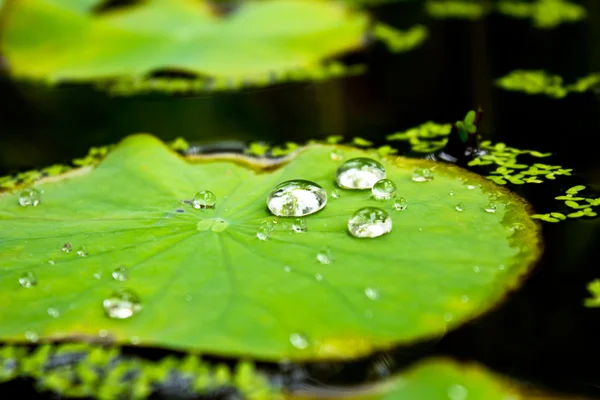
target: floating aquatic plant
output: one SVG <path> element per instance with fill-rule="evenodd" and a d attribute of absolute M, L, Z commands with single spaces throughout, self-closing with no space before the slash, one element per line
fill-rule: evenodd
<path fill-rule="evenodd" d="M 83 1 L 59 2 L 48 0 L 34 0 L 25 2 L 15 2 L 7 9 L 0 44 L 10 67 L 11 74 L 17 78 L 53 83 L 66 82 L 94 82 L 115 94 L 125 94 L 153 91 L 178 93 L 232 89 L 248 86 L 262 86 L 282 81 L 315 80 L 362 72 L 364 66 L 347 66 L 327 59 L 362 48 L 364 36 L 372 29 L 375 38 L 383 40 L 393 52 L 408 51 L 420 45 L 427 36 L 426 28 L 418 25 L 404 33 L 384 24 L 375 23 L 371 28 L 367 13 L 350 9 L 343 4 L 311 0 L 274 0 L 241 3 L 234 12 L 218 15 L 209 1 L 174 0 L 170 1 L 153 0 L 101 11 L 97 7 L 101 1 Z"/>
<path fill-rule="evenodd" d="M 593 73 L 578 80 L 573 84 L 565 85 L 562 78 L 557 75 L 553 75 L 541 70 L 515 70 L 507 75 L 496 80 L 497 86 L 509 91 L 515 91 L 524 92 L 528 94 L 542 94 L 554 98 L 562 98 L 566 96 L 570 93 L 581 93 L 592 89 L 600 84 L 600 73 Z"/>

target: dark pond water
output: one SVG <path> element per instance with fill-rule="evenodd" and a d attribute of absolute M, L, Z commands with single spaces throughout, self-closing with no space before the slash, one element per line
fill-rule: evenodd
<path fill-rule="evenodd" d="M 600 2 L 582 1 L 591 14 L 585 23 L 568 24 L 544 31 L 533 29 L 529 22 L 493 15 L 482 21 L 432 21 L 423 14 L 420 2 L 380 6 L 373 10 L 379 19 L 402 29 L 424 20 L 430 29 L 430 37 L 420 49 L 394 56 L 377 44 L 363 52 L 345 57 L 348 63 L 363 62 L 369 65 L 369 74 L 317 83 L 283 84 L 267 88 L 209 95 L 169 97 L 157 94 L 131 97 L 113 97 L 87 86 L 61 86 L 52 89 L 0 80 L 0 175 L 68 160 L 85 154 L 89 147 L 113 143 L 134 132 L 150 132 L 166 140 L 181 136 L 200 143 L 228 140 L 300 141 L 337 134 L 382 140 L 384 136 L 428 121 L 448 122 L 460 119 L 467 110 L 481 105 L 486 113 L 480 129 L 486 138 L 516 147 L 557 153 L 553 162 L 575 170 L 578 176 L 540 187 L 518 188 L 538 209 L 551 211 L 554 192 L 583 182 L 600 192 L 600 157 L 597 142 L 600 135 L 600 93 L 572 94 L 560 100 L 503 91 L 493 86 L 493 80 L 515 69 L 545 69 L 563 76 L 567 83 L 593 72 L 600 72 Z M 537 383 L 551 389 L 600 398 L 600 309 L 587 309 L 582 306 L 587 281 L 600 277 L 600 219 L 581 219 L 553 225 L 544 223 L 545 255 L 525 284 L 497 309 L 434 342 L 394 351 L 398 367 L 426 354 L 443 354 L 480 361 L 493 369 L 528 382 Z M 313 382 L 348 384 L 367 380 L 369 360 L 354 363 L 307 368 Z"/>

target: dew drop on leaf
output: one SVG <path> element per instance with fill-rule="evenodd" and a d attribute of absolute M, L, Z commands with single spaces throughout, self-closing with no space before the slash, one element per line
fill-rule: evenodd
<path fill-rule="evenodd" d="M 210 191 L 205 190 L 197 193 L 193 198 L 191 203 L 193 208 L 198 209 L 207 209 L 214 208 L 216 204 L 216 198 L 215 194 Z"/>
<path fill-rule="evenodd" d="M 323 279 L 323 275 L 319 273 L 315 274 L 315 279 L 318 281 L 322 281 Z"/>
<path fill-rule="evenodd" d="M 272 235 L 274 228 L 273 222 L 267 221 L 262 221 L 257 231 L 256 235 L 258 239 L 264 241 L 269 240 Z"/>
<path fill-rule="evenodd" d="M 495 213 L 497 209 L 497 207 L 495 203 L 491 202 L 484 207 L 484 211 L 488 213 Z"/>
<path fill-rule="evenodd" d="M 291 272 L 291 267 L 287 265 L 286 264 L 283 268 L 284 271 L 287 272 Z"/>
<path fill-rule="evenodd" d="M 472 190 L 476 188 L 476 186 L 471 184 L 469 184 L 468 186 L 467 184 L 467 189 Z"/>
<path fill-rule="evenodd" d="M 371 189 L 377 181 L 385 178 L 386 174 L 384 166 L 382 164 L 375 160 L 367 158 L 355 158 L 345 162 L 337 169 L 336 176 L 336 181 L 339 186 L 346 189 L 356 189 L 354 190 Z"/>
<path fill-rule="evenodd" d="M 479 273 L 481 270 L 482 269 L 478 266 L 474 266 L 473 269 L 473 270 L 475 273 Z"/>
<path fill-rule="evenodd" d="M 18 280 L 20 285 L 25 288 L 29 288 L 33 287 L 37 285 L 37 278 L 36 274 L 32 271 L 27 271 L 20 275 L 19 279 Z"/>
<path fill-rule="evenodd" d="M 57 318 L 60 317 L 60 312 L 55 308 L 51 308 L 53 307 L 47 309 L 47 311 L 48 315 L 53 318 Z"/>
<path fill-rule="evenodd" d="M 97 280 L 101 279 L 102 275 L 99 273 L 97 272 L 93 274 L 94 279 L 98 279 Z"/>
<path fill-rule="evenodd" d="M 355 212 L 348 222 L 348 231 L 354 236 L 358 238 L 375 238 L 391 232 L 392 228 L 392 221 L 388 213 L 381 209 L 373 207 L 364 207 Z"/>
<path fill-rule="evenodd" d="M 125 267 L 121 266 L 119 266 L 111 274 L 114 279 L 118 281 L 126 281 L 129 277 L 129 273 Z"/>
<path fill-rule="evenodd" d="M 88 252 L 87 248 L 84 246 L 80 246 L 77 251 L 77 255 L 80 257 L 87 257 L 89 253 Z"/>
<path fill-rule="evenodd" d="M 339 161 L 343 160 L 344 156 L 343 152 L 339 149 L 335 149 L 331 151 L 330 156 L 331 160 L 338 161 Z"/>
<path fill-rule="evenodd" d="M 341 195 L 339 190 L 337 189 L 333 189 L 331 192 L 331 197 L 335 199 L 339 199 Z"/>
<path fill-rule="evenodd" d="M 463 203 L 461 202 L 462 203 L 458 203 L 455 207 L 456 210 L 460 212 L 464 211 L 465 209 L 465 207 Z"/>
<path fill-rule="evenodd" d="M 327 194 L 323 188 L 317 184 L 313 182 L 305 180 L 290 180 L 278 184 L 269 194 L 267 198 L 267 206 L 273 215 L 285 217 L 300 217 L 315 213 L 325 207 L 327 200 Z"/>
<path fill-rule="evenodd" d="M 413 182 L 427 182 L 432 181 L 434 177 L 433 174 L 430 169 L 426 168 L 418 168 L 413 171 L 412 178 Z"/>
<path fill-rule="evenodd" d="M 455 196 L 455 191 L 454 190 L 450 190 L 449 193 L 450 196 Z"/>
<path fill-rule="evenodd" d="M 309 341 L 307 337 L 303 334 L 299 333 L 292 333 L 289 338 L 290 342 L 295 348 L 300 349 L 306 349 L 309 345 Z"/>
<path fill-rule="evenodd" d="M 33 207 L 37 206 L 40 202 L 41 198 L 41 194 L 37 189 L 31 188 L 26 188 L 20 192 L 18 199 L 19 205 L 26 207 Z"/>
<path fill-rule="evenodd" d="M 39 336 L 36 332 L 32 331 L 26 331 L 24 335 L 26 340 L 31 343 L 35 343 L 39 340 Z"/>
<path fill-rule="evenodd" d="M 447 392 L 449 400 L 466 400 L 468 396 L 468 391 L 466 387 L 462 385 L 458 384 L 453 384 L 448 388 L 448 392 Z"/>
<path fill-rule="evenodd" d="M 296 218 L 298 219 L 295 219 L 292 225 L 292 228 L 295 232 L 299 233 L 306 232 L 307 230 L 307 224 L 305 219 L 301 218 Z"/>
<path fill-rule="evenodd" d="M 72 245 L 69 243 L 65 243 L 62 248 L 62 251 L 66 253 L 68 253 L 72 251 Z"/>
<path fill-rule="evenodd" d="M 396 184 L 392 181 L 388 179 L 381 179 L 374 184 L 372 188 L 372 193 L 375 199 L 380 200 L 388 200 L 396 196 L 397 187 Z"/>
<path fill-rule="evenodd" d="M 322 250 L 318 252 L 316 257 L 318 261 L 322 264 L 332 264 L 335 260 L 335 258 L 333 254 L 329 248 L 323 248 Z"/>
<path fill-rule="evenodd" d="M 367 287 L 364 292 L 366 296 L 367 297 L 372 300 L 378 300 L 380 296 L 380 294 L 378 290 L 374 288 L 370 287 Z"/>
<path fill-rule="evenodd" d="M 394 209 L 397 211 L 401 211 L 405 210 L 408 206 L 408 202 L 406 198 L 404 197 L 398 197 L 395 201 L 393 205 Z"/>
<path fill-rule="evenodd" d="M 103 300 L 103 307 L 106 313 L 110 318 L 121 319 L 125 319 L 130 317 L 139 312 L 142 308 L 142 306 L 139 297 L 134 292 L 124 289 L 115 292 L 109 297 Z"/>
<path fill-rule="evenodd" d="M 55 265 L 55 260 L 53 259 L 49 259 L 48 262 L 50 265 Z"/>

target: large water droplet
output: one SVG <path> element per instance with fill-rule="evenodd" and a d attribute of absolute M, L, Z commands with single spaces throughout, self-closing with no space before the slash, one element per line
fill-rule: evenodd
<path fill-rule="evenodd" d="M 139 312 L 142 308 L 142 306 L 139 297 L 132 291 L 124 289 L 115 292 L 109 297 L 103 300 L 103 307 L 106 313 L 110 318 L 121 319 L 125 319 L 130 317 Z"/>
<path fill-rule="evenodd" d="M 267 197 L 267 205 L 270 211 L 276 216 L 289 217 L 295 216 L 298 217 L 315 213 L 325 207 L 327 200 L 327 193 L 322 187 L 313 182 L 305 180 L 291 180 L 278 184 Z"/>
<path fill-rule="evenodd" d="M 398 197 L 394 203 L 394 205 L 393 206 L 396 211 L 401 211 L 405 210 L 408 206 L 408 202 L 406 198 L 402 197 Z"/>
<path fill-rule="evenodd" d="M 307 224 L 305 219 L 301 218 L 296 218 L 298 219 L 295 219 L 292 225 L 292 228 L 295 232 L 299 233 L 306 232 L 307 230 Z"/>
<path fill-rule="evenodd" d="M 380 296 L 380 294 L 378 290 L 374 288 L 370 287 L 367 287 L 364 292 L 367 297 L 372 300 L 378 300 Z"/>
<path fill-rule="evenodd" d="M 111 274 L 114 279 L 118 281 L 125 281 L 129 278 L 129 274 L 128 270 L 125 267 L 121 266 L 115 269 Z"/>
<path fill-rule="evenodd" d="M 292 333 L 289 338 L 290 342 L 295 348 L 300 349 L 306 349 L 309 345 L 309 341 L 305 334 L 299 333 Z"/>
<path fill-rule="evenodd" d="M 388 179 L 381 179 L 374 184 L 372 188 L 372 193 L 376 200 L 388 200 L 396 196 L 397 187 L 396 184 L 392 181 Z"/>
<path fill-rule="evenodd" d="M 463 203 L 461 202 L 462 203 L 458 203 L 455 207 L 456 210 L 460 212 L 464 211 L 465 209 L 465 207 Z"/>
<path fill-rule="evenodd" d="M 427 182 L 432 181 L 434 177 L 432 172 L 430 169 L 426 168 L 418 168 L 416 169 L 415 169 L 412 175 L 412 180 L 416 182 Z"/>
<path fill-rule="evenodd" d="M 458 384 L 454 384 L 449 387 L 447 392 L 449 400 L 466 400 L 468 396 L 468 391 L 466 387 L 462 385 Z"/>
<path fill-rule="evenodd" d="M 257 231 L 256 235 L 258 239 L 264 241 L 269 240 L 272 235 L 274 228 L 273 222 L 267 221 L 262 221 Z"/>
<path fill-rule="evenodd" d="M 87 248 L 81 245 L 77 251 L 77 255 L 81 257 L 87 257 L 89 253 L 88 252 Z"/>
<path fill-rule="evenodd" d="M 484 207 L 484 211 L 488 213 L 495 213 L 497 209 L 497 207 L 495 203 L 493 202 L 491 202 Z"/>
<path fill-rule="evenodd" d="M 332 264 L 335 260 L 335 258 L 333 254 L 329 248 L 323 248 L 322 250 L 318 252 L 316 257 L 318 261 L 322 264 Z"/>
<path fill-rule="evenodd" d="M 373 207 L 365 207 L 355 212 L 348 222 L 348 231 L 354 236 L 358 238 L 374 238 L 391 232 L 392 228 L 392 221 L 388 213 L 381 209 Z"/>
<path fill-rule="evenodd" d="M 41 194 L 37 189 L 31 188 L 26 188 L 20 192 L 18 200 L 19 204 L 24 207 L 29 207 L 27 206 L 33 207 L 37 206 L 40 202 L 41 198 Z"/>
<path fill-rule="evenodd" d="M 354 158 L 343 163 L 338 169 L 336 173 L 336 182 L 340 187 L 348 189 L 371 189 L 375 184 L 378 181 L 385 178 L 386 174 L 384 166 L 377 161 L 367 158 Z"/>
<path fill-rule="evenodd" d="M 192 200 L 192 204 L 193 208 L 198 209 L 205 209 L 214 208 L 216 204 L 216 198 L 215 194 L 210 191 L 205 190 L 197 193 Z"/>
<path fill-rule="evenodd" d="M 65 243 L 62 248 L 62 251 L 66 253 L 68 253 L 72 251 L 72 245 L 69 243 Z"/>
<path fill-rule="evenodd" d="M 19 279 L 18 280 L 20 285 L 25 288 L 29 288 L 33 287 L 37 285 L 37 278 L 36 274 L 32 271 L 27 271 L 20 275 Z"/>

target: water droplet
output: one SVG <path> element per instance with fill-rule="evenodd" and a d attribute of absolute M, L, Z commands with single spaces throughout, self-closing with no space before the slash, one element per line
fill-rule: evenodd
<path fill-rule="evenodd" d="M 380 294 L 378 290 L 374 288 L 370 287 L 367 287 L 364 291 L 365 294 L 369 299 L 374 300 L 378 300 L 380 296 Z"/>
<path fill-rule="evenodd" d="M 377 161 L 367 158 L 355 158 L 345 162 L 337 169 L 336 176 L 336 182 L 340 187 L 348 189 L 371 189 L 376 182 L 385 178 L 386 174 L 384 166 Z"/>
<path fill-rule="evenodd" d="M 49 259 L 51 260 L 48 260 L 48 263 L 51 265 L 55 265 L 55 261 L 53 259 Z"/>
<path fill-rule="evenodd" d="M 138 345 L 141 341 L 141 339 L 137 336 L 131 336 L 129 340 L 132 345 Z"/>
<path fill-rule="evenodd" d="M 47 311 L 48 315 L 53 318 L 57 318 L 60 317 L 60 312 L 55 308 L 48 308 Z"/>
<path fill-rule="evenodd" d="M 303 334 L 299 333 L 292 333 L 289 338 L 290 342 L 295 348 L 300 349 L 306 349 L 309 345 L 309 341 L 307 337 Z"/>
<path fill-rule="evenodd" d="M 39 340 L 39 336 L 36 332 L 32 331 L 26 331 L 24 335 L 26 340 L 31 343 L 35 343 Z"/>
<path fill-rule="evenodd" d="M 467 189 L 472 190 L 476 188 L 476 186 L 471 184 L 469 184 L 468 186 L 467 184 Z"/>
<path fill-rule="evenodd" d="M 72 245 L 69 243 L 65 243 L 62 248 L 62 251 L 66 253 L 68 253 L 72 251 Z"/>
<path fill-rule="evenodd" d="M 396 211 L 400 211 L 405 210 L 408 206 L 408 202 L 406 198 L 402 197 L 398 197 L 395 201 L 393 206 Z"/>
<path fill-rule="evenodd" d="M 341 196 L 341 194 L 339 190 L 337 189 L 333 189 L 331 192 L 331 197 L 335 199 L 339 199 Z"/>
<path fill-rule="evenodd" d="M 396 184 L 392 181 L 388 179 L 381 179 L 374 184 L 372 188 L 372 193 L 376 200 L 388 200 L 396 196 L 397 187 Z"/>
<path fill-rule="evenodd" d="M 37 278 L 36 274 L 32 271 L 27 271 L 20 275 L 19 279 L 18 280 L 20 285 L 25 288 L 29 288 L 33 287 L 37 285 Z"/>
<path fill-rule="evenodd" d="M 121 266 L 115 269 L 111 274 L 114 279 L 118 281 L 125 281 L 130 278 L 129 277 L 129 273 L 128 271 L 125 267 Z"/>
<path fill-rule="evenodd" d="M 287 265 L 286 264 L 283 268 L 285 272 L 291 272 L 291 267 Z"/>
<path fill-rule="evenodd" d="M 392 221 L 388 213 L 381 209 L 373 207 L 364 207 L 355 212 L 348 222 L 348 231 L 354 236 L 358 238 L 374 238 L 391 232 L 392 228 Z"/>
<path fill-rule="evenodd" d="M 454 190 L 450 190 L 449 193 L 450 196 L 455 196 L 455 191 Z"/>
<path fill-rule="evenodd" d="M 525 229 L 525 227 L 523 223 L 516 222 L 512 224 L 510 229 L 514 231 L 521 231 Z"/>
<path fill-rule="evenodd" d="M 330 156 L 331 160 L 338 161 L 339 161 L 343 160 L 344 156 L 344 153 L 339 149 L 335 149 L 331 151 Z"/>
<path fill-rule="evenodd" d="M 139 297 L 132 291 L 124 289 L 115 292 L 109 297 L 103 300 L 103 307 L 106 313 L 110 318 L 121 319 L 125 319 L 131 317 L 142 309 L 141 303 Z"/>
<path fill-rule="evenodd" d="M 468 391 L 466 387 L 462 385 L 459 384 L 455 384 L 450 386 L 447 392 L 448 396 L 450 400 L 466 400 L 468 396 Z"/>
<path fill-rule="evenodd" d="M 307 225 L 306 220 L 301 218 L 296 218 L 298 219 L 295 219 L 292 225 L 293 230 L 298 233 L 306 232 L 307 230 Z"/>
<path fill-rule="evenodd" d="M 463 203 L 461 202 L 462 203 L 458 203 L 455 207 L 456 210 L 461 212 L 465 210 L 465 207 Z"/>
<path fill-rule="evenodd" d="M 192 204 L 193 208 L 198 209 L 207 209 L 214 208 L 216 204 L 216 198 L 215 194 L 210 191 L 204 190 L 199 192 L 194 196 L 192 200 Z"/>
<path fill-rule="evenodd" d="M 107 330 L 103 329 L 102 329 L 98 332 L 98 336 L 102 338 L 106 338 L 108 336 L 109 332 Z"/>
<path fill-rule="evenodd" d="M 319 273 L 315 274 L 315 279 L 318 281 L 322 281 L 323 279 L 323 275 Z"/>
<path fill-rule="evenodd" d="M 433 180 L 434 178 L 433 174 L 431 170 L 427 168 L 418 168 L 416 169 L 415 169 L 412 175 L 412 180 L 416 182 L 428 182 Z"/>
<path fill-rule="evenodd" d="M 24 207 L 29 207 L 27 206 L 33 207 L 37 206 L 40 202 L 41 198 L 41 194 L 37 189 L 31 188 L 26 188 L 20 192 L 18 199 L 18 203 Z"/>
<path fill-rule="evenodd" d="M 98 280 L 101 279 L 102 275 L 99 273 L 97 272 L 93 274 L 93 277 Z"/>
<path fill-rule="evenodd" d="M 258 239 L 264 241 L 269 240 L 272 235 L 274 228 L 274 226 L 272 222 L 268 221 L 262 221 L 261 224 L 258 229 L 256 235 Z"/>
<path fill-rule="evenodd" d="M 290 180 L 279 184 L 271 191 L 267 198 L 267 206 L 272 213 L 277 216 L 289 217 L 294 216 L 299 217 L 315 213 L 325 207 L 327 200 L 327 194 L 323 188 L 317 184 L 313 182 L 305 180 Z"/>
<path fill-rule="evenodd" d="M 460 297 L 460 301 L 463 303 L 465 303 L 469 302 L 469 296 L 465 295 L 463 295 Z"/>
<path fill-rule="evenodd" d="M 323 248 L 322 250 L 318 252 L 316 257 L 318 261 L 322 264 L 332 264 L 335 260 L 333 254 L 329 248 Z"/>
<path fill-rule="evenodd" d="M 495 213 L 497 209 L 497 207 L 495 203 L 491 202 L 485 206 L 484 211 L 488 213 Z"/>
<path fill-rule="evenodd" d="M 499 266 L 498 264 L 498 268 L 499 270 L 503 270 L 505 269 L 505 265 L 501 264 Z"/>
<path fill-rule="evenodd" d="M 479 273 L 481 270 L 482 269 L 478 266 L 474 266 L 473 269 L 473 270 L 475 273 Z"/>
<path fill-rule="evenodd" d="M 88 252 L 87 248 L 84 246 L 80 246 L 78 250 L 77 251 L 77 255 L 81 257 L 87 257 L 89 253 Z"/>

